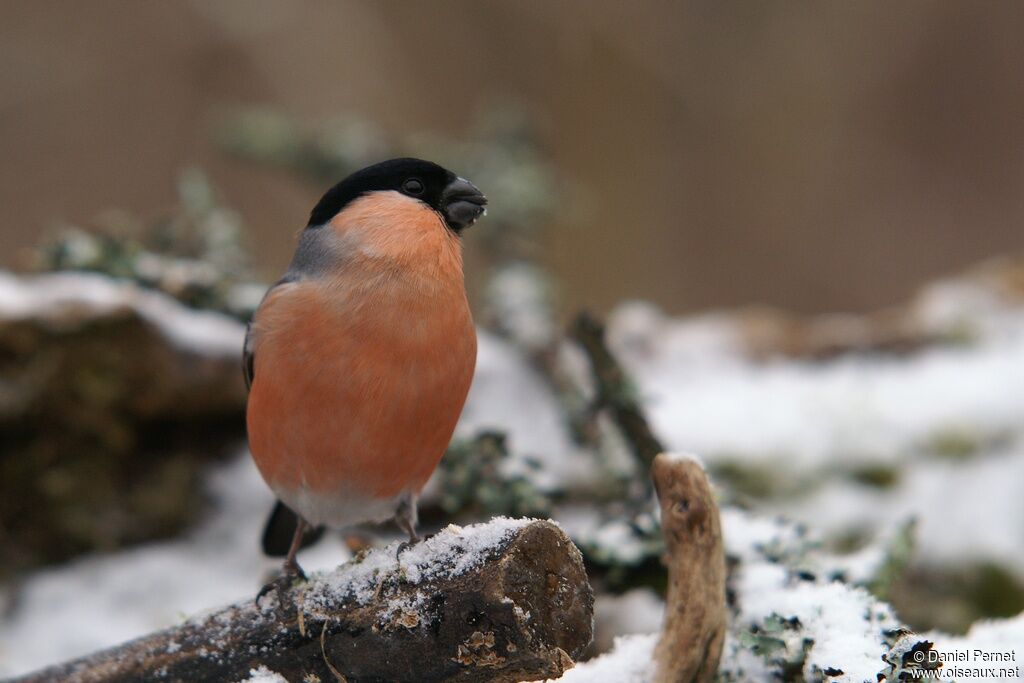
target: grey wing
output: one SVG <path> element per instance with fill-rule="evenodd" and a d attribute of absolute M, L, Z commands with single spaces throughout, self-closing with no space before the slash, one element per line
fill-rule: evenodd
<path fill-rule="evenodd" d="M 247 390 L 251 389 L 252 384 L 254 377 L 254 359 L 255 355 L 254 350 L 252 326 L 251 320 L 246 327 L 246 333 L 243 347 L 242 364 L 242 368 Z"/>
<path fill-rule="evenodd" d="M 243 346 L 242 365 L 243 375 L 247 389 L 251 390 L 255 372 L 254 366 L 255 356 L 255 335 L 253 329 L 253 319 L 246 325 L 246 333 Z M 270 287 L 264 295 L 260 305 L 277 288 L 283 285 L 298 281 L 299 278 L 289 270 L 280 280 Z M 255 319 L 256 312 L 252 316 Z"/>

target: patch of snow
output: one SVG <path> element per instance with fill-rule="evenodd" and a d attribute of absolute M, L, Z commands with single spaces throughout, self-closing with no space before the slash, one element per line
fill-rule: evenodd
<path fill-rule="evenodd" d="M 776 614 L 788 620 L 796 616 L 802 626 L 801 635 L 815 639 L 804 663 L 804 677 L 813 681 L 826 668 L 842 669 L 844 675 L 835 679 L 853 682 L 872 679 L 883 667 L 881 656 L 889 650 L 882 633 L 899 625 L 889 608 L 873 599 L 866 590 L 835 582 L 825 584 L 792 579 L 785 569 L 771 564 L 744 568 L 738 580 L 739 589 L 742 594 L 740 622 L 752 625 Z"/>
<path fill-rule="evenodd" d="M 730 583 L 736 598 L 723 651 L 720 676 L 729 681 L 754 683 L 778 677 L 778 664 L 771 664 L 744 640 L 752 627 L 764 628 L 767 619 L 782 618 L 793 631 L 781 634 L 765 633 L 789 641 L 798 654 L 805 639 L 812 641 L 803 661 L 802 674 L 808 680 L 821 680 L 824 670 L 843 671 L 828 680 L 855 682 L 874 680 L 886 667 L 882 657 L 890 651 L 887 634 L 901 626 L 889 606 L 876 600 L 861 588 L 794 570 L 798 567 L 834 566 L 839 561 L 824 554 L 799 526 L 779 519 L 769 519 L 732 508 L 722 510 L 723 530 L 729 554 L 739 562 Z M 618 637 L 612 651 L 575 667 L 558 681 L 606 683 L 622 681 L 641 683 L 653 681 L 652 655 L 658 639 L 658 624 L 648 624 L 649 634 Z M 939 634 L 913 636 L 914 641 L 926 639 L 936 641 L 936 648 L 983 647 L 993 650 L 1018 648 L 1024 628 L 1024 614 L 1015 619 L 977 624 L 963 640 Z M 632 606 L 625 600 L 607 607 L 644 613 L 650 605 Z"/>
<path fill-rule="evenodd" d="M 978 621 L 970 628 L 965 636 L 953 636 L 937 631 L 927 633 L 922 636 L 936 642 L 936 648 L 943 652 L 949 649 L 966 649 L 975 648 L 990 652 L 1012 650 L 1016 649 L 1018 665 L 1024 654 L 1021 650 L 1024 646 L 1024 612 L 1014 618 Z"/>
<path fill-rule="evenodd" d="M 37 571 L 20 584 L 12 612 L 0 622 L 0 676 L 12 676 L 92 652 L 181 622 L 184 616 L 202 612 L 216 606 L 254 598 L 270 570 L 277 568 L 280 561 L 264 558 L 258 545 L 262 527 L 274 501 L 246 451 L 230 463 L 212 469 L 205 482 L 217 506 L 205 523 L 183 539 L 141 546 L 103 556 L 87 557 L 65 565 Z M 329 533 L 319 544 L 302 552 L 300 559 L 307 571 L 334 567 L 352 555 L 337 536 Z"/>
<path fill-rule="evenodd" d="M 924 563 L 955 565 L 967 558 L 977 562 L 990 561 L 1005 567 L 1024 580 L 1024 543 L 1010 542 L 1006 539 L 1024 539 L 1024 442 L 1017 442 L 997 452 L 963 461 L 916 461 L 902 468 L 898 484 L 885 490 L 845 481 L 830 482 L 807 498 L 793 498 L 773 504 L 774 508 L 794 518 L 812 520 L 816 528 L 828 536 L 837 537 L 854 532 L 869 532 L 901 519 L 917 519 L 915 556 Z"/>
<path fill-rule="evenodd" d="M 991 304 L 978 310 L 961 303 L 950 306 L 982 332 L 971 346 L 933 346 L 907 357 L 845 356 L 823 363 L 781 358 L 762 363 L 747 357 L 738 338 L 737 318 L 716 314 L 677 319 L 667 318 L 648 305 L 627 304 L 611 315 L 608 340 L 640 385 L 657 432 L 666 438 L 673 449 L 700 452 L 710 462 L 733 457 L 765 460 L 784 469 L 824 466 L 850 456 L 885 462 L 895 461 L 927 441 L 938 429 L 967 425 L 987 433 L 1019 432 L 1024 421 L 1024 403 L 1013 399 L 1024 380 L 1024 310 Z M 948 320 L 954 313 L 937 313 L 942 296 L 937 287 L 919 307 L 928 318 Z M 960 293 L 963 288 L 946 285 L 942 291 Z M 996 318 L 1000 321 L 986 327 L 980 323 Z"/>
<path fill-rule="evenodd" d="M 626 518 L 604 519 L 597 509 L 592 506 L 578 505 L 566 505 L 558 508 L 553 516 L 558 519 L 560 525 L 576 544 L 596 554 L 603 555 L 608 562 L 614 559 L 617 563 L 629 565 L 638 563 L 646 557 L 647 549 L 643 541 L 634 531 Z"/>
<path fill-rule="evenodd" d="M 218 313 L 191 309 L 163 294 L 143 288 L 131 282 L 115 280 L 100 274 L 68 272 L 26 276 L 0 271 L 0 318 L 12 319 L 35 318 L 54 322 L 68 316 L 76 319 L 81 313 L 106 314 L 129 308 L 181 348 L 206 355 L 223 356 L 238 355 L 244 338 L 244 326 L 236 320 Z"/>
<path fill-rule="evenodd" d="M 768 473 L 787 487 L 784 495 L 757 500 L 761 510 L 812 523 L 829 536 L 878 532 L 900 519 L 916 518 L 919 558 L 927 563 L 958 563 L 967 558 L 997 562 L 1024 578 L 1024 544 L 1007 542 L 1006 538 L 1024 538 L 1024 500 L 1019 482 L 1024 480 L 1024 401 L 1019 400 L 1024 381 L 1024 306 L 969 278 L 938 283 L 925 291 L 909 313 L 938 336 L 969 329 L 969 343 L 929 346 L 908 355 L 848 355 L 821 362 L 779 357 L 766 361 L 749 358 L 744 348 L 739 318 L 716 313 L 673 320 L 646 303 L 624 305 L 610 318 L 609 341 L 638 384 L 656 432 L 672 450 L 699 452 L 712 471 L 721 466 Z M 850 473 L 879 467 L 893 471 L 893 484 L 886 489 L 857 483 Z M 970 452 L 958 461 L 942 453 L 943 440 L 961 441 Z"/>
<path fill-rule="evenodd" d="M 585 481 L 594 475 L 592 458 L 573 443 L 559 405 L 548 384 L 521 352 L 499 337 L 481 330 L 478 334 L 478 353 L 476 371 L 466 404 L 456 431 L 457 437 L 468 438 L 483 430 L 505 431 L 510 456 L 508 465 L 509 471 L 526 476 L 539 488 L 547 490 L 572 486 L 571 482 Z M 528 467 L 526 460 L 533 460 L 540 464 L 539 468 Z"/>
<path fill-rule="evenodd" d="M 739 680 L 749 680 L 751 662 L 743 653 L 744 648 L 738 636 L 743 630 L 761 624 L 774 615 L 787 620 L 797 618 L 800 626 L 798 636 L 815 640 L 805 659 L 804 676 L 815 681 L 826 668 L 841 669 L 845 673 L 834 680 L 855 681 L 872 680 L 883 667 L 881 656 L 889 650 L 884 638 L 885 632 L 900 626 L 890 607 L 876 600 L 861 588 L 829 580 L 824 573 L 799 573 L 800 569 L 817 569 L 837 563 L 816 550 L 816 545 L 799 527 L 781 520 L 768 520 L 730 507 L 722 510 L 722 524 L 727 554 L 741 560 L 730 581 L 736 594 L 737 610 L 730 622 L 730 637 L 723 656 L 723 670 L 729 671 Z"/>
<path fill-rule="evenodd" d="M 255 669 L 251 669 L 248 677 L 236 683 L 290 683 L 283 676 L 270 670 L 266 667 L 262 665 Z"/>
<path fill-rule="evenodd" d="M 664 601 L 650 588 L 636 588 L 619 595 L 598 594 L 595 598 L 594 611 L 594 622 L 595 644 L 598 652 L 610 651 L 614 640 L 620 636 L 657 632 L 661 629 L 664 613 Z"/>
<path fill-rule="evenodd" d="M 354 600 L 360 604 L 367 604 L 373 599 L 381 583 L 389 578 L 400 576 L 403 583 L 415 585 L 431 580 L 458 576 L 483 564 L 489 555 L 521 529 L 535 520 L 498 517 L 486 523 L 462 527 L 452 524 L 429 538 L 404 550 L 396 557 L 399 545 L 397 541 L 383 548 L 372 550 L 365 555 L 328 573 L 314 575 L 306 589 L 304 603 L 307 609 L 313 611 L 330 606 L 340 600 Z"/>
<path fill-rule="evenodd" d="M 1014 400 L 1017 387 L 1024 386 L 1024 343 L 1009 347 L 981 351 L 938 349 L 904 360 L 849 358 L 822 365 L 776 362 L 757 366 L 739 361 L 730 366 L 686 366 L 667 359 L 663 363 L 634 364 L 633 369 L 648 399 L 653 423 L 674 450 L 698 450 L 710 463 L 739 457 L 746 461 L 759 459 L 783 471 L 828 467 L 851 456 L 870 462 L 892 462 L 931 439 L 939 429 L 967 423 L 990 433 L 1018 430 L 1024 422 L 1024 403 Z"/>
<path fill-rule="evenodd" d="M 579 663 L 558 679 L 559 683 L 649 683 L 654 678 L 653 652 L 658 640 L 658 634 L 646 634 L 644 635 L 629 635 L 616 638 L 613 649 L 609 652 L 586 662 Z"/>
<path fill-rule="evenodd" d="M 487 300 L 490 318 L 523 348 L 541 350 L 549 346 L 556 338 L 557 330 L 552 321 L 555 317 L 550 310 L 549 279 L 542 270 L 532 263 L 517 262 L 500 267 L 493 275 L 488 283 Z"/>

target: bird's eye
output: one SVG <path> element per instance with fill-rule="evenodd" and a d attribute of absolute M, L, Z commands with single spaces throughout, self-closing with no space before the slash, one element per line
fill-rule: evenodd
<path fill-rule="evenodd" d="M 424 190 L 424 185 L 421 180 L 414 178 L 410 178 L 403 181 L 402 188 L 405 193 L 416 196 L 421 195 Z"/>

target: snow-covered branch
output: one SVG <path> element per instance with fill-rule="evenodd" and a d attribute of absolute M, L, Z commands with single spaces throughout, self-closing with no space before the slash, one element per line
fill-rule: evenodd
<path fill-rule="evenodd" d="M 559 528 L 548 521 L 498 519 L 465 528 L 450 526 L 423 542 L 398 552 L 397 543 L 368 553 L 283 594 L 280 603 L 273 593 L 259 603 L 245 601 L 128 643 L 21 678 L 17 683 L 108 683 L 147 680 L 186 681 L 238 681 L 254 670 L 270 669 L 290 681 L 356 679 L 362 681 L 508 681 L 560 676 L 591 641 L 593 596 L 579 551 Z"/>

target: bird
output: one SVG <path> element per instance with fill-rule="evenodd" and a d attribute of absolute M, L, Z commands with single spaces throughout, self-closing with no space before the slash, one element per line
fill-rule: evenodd
<path fill-rule="evenodd" d="M 296 558 L 307 531 L 325 526 L 338 529 L 391 519 L 416 543 L 418 496 L 447 449 L 468 394 L 476 363 L 477 338 L 464 283 L 461 233 L 486 213 L 487 199 L 474 184 L 435 163 L 410 157 L 386 160 L 356 171 L 330 188 L 313 208 L 285 275 L 267 291 L 247 327 L 243 351 L 243 373 L 249 391 L 246 412 L 249 449 L 262 478 L 279 500 L 278 511 L 294 514 L 295 528 L 280 578 L 289 581 L 306 578 Z"/>

